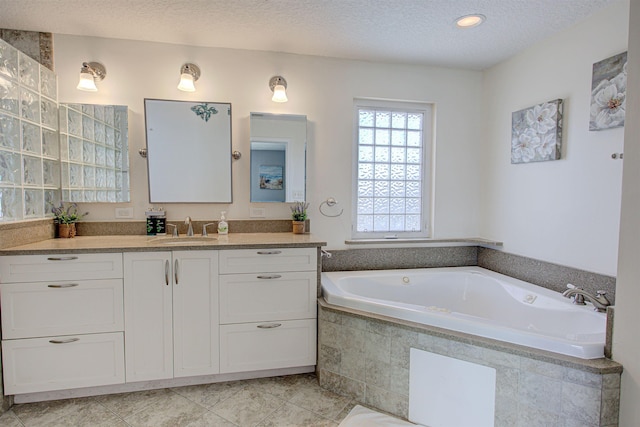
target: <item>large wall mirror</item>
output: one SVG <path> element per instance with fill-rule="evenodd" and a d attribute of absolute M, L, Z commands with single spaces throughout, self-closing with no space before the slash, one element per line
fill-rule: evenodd
<path fill-rule="evenodd" d="M 231 103 L 197 102 L 145 99 L 145 111 L 149 189 L 149 198 L 152 203 L 232 203 L 231 168 Z"/>
<path fill-rule="evenodd" d="M 120 105 L 104 105 L 59 103 L 59 108 L 61 177 L 62 200 L 73 202 L 126 202 L 130 201 L 128 145 L 128 107 Z M 45 141 L 47 136 L 43 131 Z"/>
<path fill-rule="evenodd" d="M 306 150 L 307 128 L 306 116 L 300 115 L 285 115 L 261 113 L 251 113 L 250 120 L 251 160 L 251 202 L 289 202 L 305 200 L 306 176 Z"/>

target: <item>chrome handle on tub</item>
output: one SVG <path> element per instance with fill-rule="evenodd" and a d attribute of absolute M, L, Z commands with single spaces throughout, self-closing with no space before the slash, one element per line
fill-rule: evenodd
<path fill-rule="evenodd" d="M 257 325 L 257 328 L 264 329 L 271 329 L 279 327 L 283 325 L 280 323 L 268 323 L 270 324 L 265 324 Z"/>
<path fill-rule="evenodd" d="M 167 287 L 169 284 L 169 262 L 167 259 L 165 262 L 165 281 Z"/>
<path fill-rule="evenodd" d="M 275 255 L 280 254 L 283 252 L 279 250 L 271 250 L 269 251 L 258 251 L 257 254 L 262 255 Z"/>
<path fill-rule="evenodd" d="M 178 277 L 179 269 L 179 263 L 177 258 L 174 262 L 174 272 L 175 284 L 178 285 L 179 283 Z"/>
<path fill-rule="evenodd" d="M 258 275 L 257 278 L 260 279 L 278 279 L 282 277 L 282 276 L 278 274 L 273 274 L 275 275 Z"/>
<path fill-rule="evenodd" d="M 68 338 L 70 339 L 56 340 L 55 339 L 49 340 L 50 343 L 55 344 L 63 344 L 70 343 L 74 342 L 79 341 L 79 338 Z"/>
<path fill-rule="evenodd" d="M 68 284 L 51 284 L 47 286 L 50 288 L 69 288 L 79 286 L 79 284 L 77 283 L 72 283 Z"/>
<path fill-rule="evenodd" d="M 68 256 L 64 257 L 48 257 L 47 260 L 52 261 L 65 261 L 76 260 L 79 258 L 76 256 Z"/>

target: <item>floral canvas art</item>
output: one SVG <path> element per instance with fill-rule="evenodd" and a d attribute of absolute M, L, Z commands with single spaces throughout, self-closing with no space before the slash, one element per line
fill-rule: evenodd
<path fill-rule="evenodd" d="M 512 113 L 512 143 L 511 164 L 556 160 L 560 159 L 562 134 L 562 115 L 563 99 L 557 99 Z"/>
<path fill-rule="evenodd" d="M 593 66 L 589 129 L 594 131 L 624 126 L 626 103 L 627 63 L 627 51 L 596 63 Z"/>

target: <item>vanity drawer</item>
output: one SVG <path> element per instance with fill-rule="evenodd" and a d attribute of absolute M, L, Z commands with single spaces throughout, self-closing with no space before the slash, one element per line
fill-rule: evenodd
<path fill-rule="evenodd" d="M 46 336 L 120 331 L 124 329 L 123 300 L 123 279 L 107 279 L 101 280 L 59 281 L 0 284 L 0 301 L 3 339 L 42 337 Z"/>
<path fill-rule="evenodd" d="M 311 366 L 316 364 L 316 323 L 315 319 L 304 320 L 284 321 L 226 325 L 220 325 L 220 372 L 225 373 L 304 366 Z"/>
<path fill-rule="evenodd" d="M 316 297 L 317 293 L 317 274 L 313 272 L 263 273 L 226 275 L 220 276 L 220 324 L 277 320 L 286 320 L 315 318 L 317 307 Z"/>
<path fill-rule="evenodd" d="M 8 395 L 17 394 L 124 383 L 124 355 L 123 332 L 113 333 L 12 340 L 3 340 L 2 345 L 2 352 L 4 379 L 4 393 Z"/>
<path fill-rule="evenodd" d="M 99 254 L 63 254 L 0 256 L 0 283 L 30 282 L 60 280 L 102 279 L 113 278 L 122 278 L 122 253 L 103 253 Z"/>
<path fill-rule="evenodd" d="M 220 274 L 243 273 L 257 273 L 299 271 L 316 271 L 318 262 L 317 259 L 317 248 L 279 248 L 257 249 L 225 250 L 220 251 Z"/>

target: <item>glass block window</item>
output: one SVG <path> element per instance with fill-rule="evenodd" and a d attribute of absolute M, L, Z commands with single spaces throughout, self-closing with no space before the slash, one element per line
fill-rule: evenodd
<path fill-rule="evenodd" d="M 52 206 L 59 204 L 61 197 L 57 108 L 57 78 L 53 72 L 0 39 L 0 221 L 43 218 L 50 212 Z"/>
<path fill-rule="evenodd" d="M 431 105 L 357 100 L 355 104 L 356 126 L 355 184 L 353 237 L 360 238 L 427 237 L 430 233 L 430 218 L 429 213 L 431 164 Z"/>

